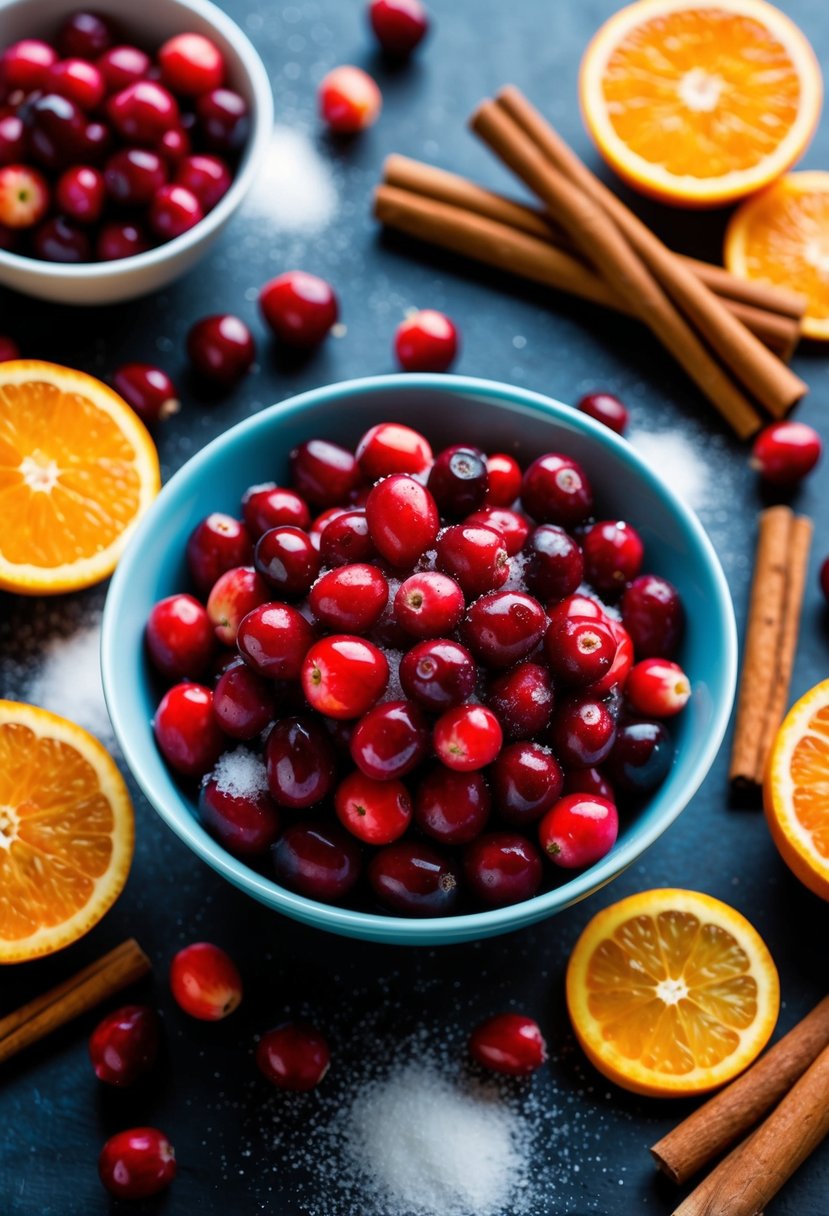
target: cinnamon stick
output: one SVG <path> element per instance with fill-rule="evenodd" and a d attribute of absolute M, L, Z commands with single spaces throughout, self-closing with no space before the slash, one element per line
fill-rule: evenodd
<path fill-rule="evenodd" d="M 129 939 L 60 984 L 0 1020 L 0 1063 L 14 1056 L 27 1047 L 149 974 L 152 966 L 135 939 Z"/>
<path fill-rule="evenodd" d="M 734 1143 L 777 1103 L 829 1043 L 829 996 L 826 996 L 816 1007 L 737 1079 L 705 1103 L 653 1146 L 650 1150 L 658 1167 L 676 1183 L 683 1184 L 704 1165 Z"/>

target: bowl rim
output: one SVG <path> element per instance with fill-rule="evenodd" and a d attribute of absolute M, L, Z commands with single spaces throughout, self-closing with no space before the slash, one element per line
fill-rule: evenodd
<path fill-rule="evenodd" d="M 577 903 L 616 877 L 646 851 L 678 817 L 708 775 L 730 720 L 737 679 L 737 632 L 731 595 L 718 557 L 698 517 L 652 469 L 628 441 L 569 405 L 532 390 L 476 377 L 430 373 L 394 373 L 348 380 L 314 388 L 267 407 L 220 434 L 192 457 L 170 478 L 139 524 L 116 569 L 107 596 L 102 624 L 101 662 L 104 693 L 114 732 L 126 761 L 142 792 L 166 824 L 204 861 L 237 886 L 269 906 L 307 924 L 359 938 L 403 944 L 439 943 L 475 939 L 521 928 Z M 712 704 L 712 720 L 703 746 L 697 750 L 694 776 L 638 839 L 619 845 L 591 868 L 576 874 L 563 885 L 516 904 L 490 910 L 435 918 L 408 918 L 355 910 L 320 902 L 291 891 L 247 866 L 208 836 L 206 841 L 192 829 L 199 826 L 183 795 L 177 795 L 175 806 L 146 774 L 122 712 L 118 684 L 118 623 L 144 536 L 153 530 L 155 516 L 230 442 L 259 429 L 267 431 L 280 419 L 322 402 L 345 401 L 357 395 L 403 389 L 481 396 L 566 420 L 618 454 L 659 495 L 666 498 L 700 552 L 714 582 L 718 615 L 725 625 L 720 667 L 727 695 Z"/>
<path fill-rule="evenodd" d="M 99 262 L 71 263 L 50 262 L 0 249 L 0 265 L 19 271 L 40 280 L 101 281 L 152 268 L 186 252 L 218 231 L 241 203 L 260 167 L 261 156 L 272 132 L 274 117 L 274 105 L 270 82 L 264 63 L 250 40 L 241 27 L 211 0 L 163 0 L 172 7 L 191 11 L 204 19 L 231 44 L 241 60 L 253 97 L 251 130 L 237 172 L 229 189 L 214 208 L 190 229 L 176 237 L 147 251 L 125 258 Z M 26 6 L 28 0 L 0 0 L 0 10 Z M 101 8 L 106 9 L 106 1 L 102 0 Z"/>

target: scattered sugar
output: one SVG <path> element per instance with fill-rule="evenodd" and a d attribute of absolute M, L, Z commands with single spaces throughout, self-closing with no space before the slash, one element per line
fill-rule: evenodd
<path fill-rule="evenodd" d="M 389 668 L 389 679 L 382 698 L 383 702 L 406 699 L 406 695 L 403 690 L 399 673 L 400 664 L 404 653 L 393 649 L 384 649 Z"/>
<path fill-rule="evenodd" d="M 693 509 L 697 510 L 709 501 L 710 483 L 710 464 L 696 449 L 690 436 L 672 431 L 644 432 L 639 430 L 630 436 L 630 442 L 654 469 Z"/>
<path fill-rule="evenodd" d="M 218 791 L 235 798 L 250 798 L 267 792 L 268 788 L 266 769 L 263 759 L 245 747 L 239 747 L 232 751 L 226 752 L 219 758 L 211 774 L 216 783 Z"/>
<path fill-rule="evenodd" d="M 292 127 L 277 125 L 263 160 L 263 165 L 245 202 L 245 207 L 259 218 L 269 221 L 275 229 L 285 232 L 307 232 L 321 230 L 329 223 L 337 208 L 337 193 L 329 166 L 316 150 L 308 137 Z"/>
<path fill-rule="evenodd" d="M 66 637 L 54 637 L 45 643 L 41 660 L 22 695 L 25 700 L 71 720 L 89 731 L 107 745 L 112 745 L 114 737 L 103 693 L 100 664 L 100 619 L 94 624 L 80 629 Z"/>
<path fill-rule="evenodd" d="M 503 585 L 503 590 L 511 590 L 526 591 L 525 577 L 526 569 L 530 559 L 528 554 L 521 552 L 509 558 L 509 573 L 507 579 Z"/>

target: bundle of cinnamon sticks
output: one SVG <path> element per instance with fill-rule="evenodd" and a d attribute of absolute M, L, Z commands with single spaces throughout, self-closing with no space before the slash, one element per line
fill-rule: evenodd
<path fill-rule="evenodd" d="M 460 178 L 397 156 L 386 163 L 385 180 L 375 195 L 375 213 L 384 224 L 481 262 L 635 316 L 647 324 L 742 439 L 761 427 L 765 415 L 781 418 L 806 391 L 806 386 L 784 363 L 796 345 L 804 303 L 798 296 L 738 280 L 722 269 L 674 254 L 585 166 L 550 125 L 516 88 L 509 86 L 477 109 L 471 127 L 540 200 L 542 211 L 511 202 Z"/>

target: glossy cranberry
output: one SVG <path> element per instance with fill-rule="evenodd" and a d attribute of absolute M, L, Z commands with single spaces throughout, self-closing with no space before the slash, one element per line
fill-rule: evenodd
<path fill-rule="evenodd" d="M 159 1018 L 154 1009 L 144 1005 L 127 1005 L 110 1013 L 99 1022 L 89 1039 L 89 1054 L 96 1077 L 105 1084 L 120 1087 L 132 1085 L 151 1068 L 157 1057 L 160 1038 Z"/>
<path fill-rule="evenodd" d="M 235 739 L 245 741 L 253 739 L 261 733 L 273 719 L 275 711 L 275 699 L 272 685 L 258 676 L 244 663 L 237 662 L 230 665 L 219 678 L 213 693 L 213 712 L 217 723 L 223 732 Z"/>
<path fill-rule="evenodd" d="M 213 628 L 203 605 L 190 595 L 176 594 L 163 599 L 152 608 L 146 624 L 146 641 L 150 659 L 157 670 L 169 679 L 198 678 L 207 670 L 215 648 Z"/>
<path fill-rule="evenodd" d="M 207 595 L 221 574 L 232 568 L 252 564 L 253 547 L 243 522 L 223 513 L 213 512 L 199 523 L 189 537 L 186 548 L 187 562 L 191 576 L 200 594 Z"/>
<path fill-rule="evenodd" d="M 632 667 L 625 685 L 625 695 L 634 712 L 643 716 L 661 718 L 674 716 L 684 708 L 691 695 L 690 682 L 680 666 L 668 660 L 653 658 L 641 661 Z"/>
<path fill-rule="evenodd" d="M 470 1056 L 482 1067 L 501 1074 L 521 1077 L 530 1075 L 547 1061 L 546 1043 L 536 1022 L 530 1018 L 516 1013 L 504 1013 L 488 1019 L 475 1028 L 469 1040 Z"/>
<path fill-rule="evenodd" d="M 819 577 L 819 583 L 825 599 L 829 604 L 829 556 L 823 562 L 820 568 Z"/>
<path fill-rule="evenodd" d="M 438 757 L 446 767 L 462 772 L 474 771 L 492 763 L 501 748 L 503 737 L 499 721 L 488 707 L 476 704 L 467 704 L 452 708 L 442 715 L 435 724 L 433 732 L 433 746 Z"/>
<path fill-rule="evenodd" d="M 409 825 L 412 815 L 412 801 L 404 784 L 396 780 L 373 780 L 361 772 L 354 771 L 337 786 L 334 799 L 336 813 L 344 827 L 361 841 L 373 845 L 387 845 L 401 837 Z"/>
<path fill-rule="evenodd" d="M 290 453 L 291 474 L 295 489 L 301 496 L 316 507 L 325 508 L 342 505 L 348 498 L 350 492 L 358 486 L 360 479 L 359 467 L 352 453 L 333 443 L 319 439 L 313 439 L 300 445 Z"/>
<path fill-rule="evenodd" d="M 13 43 L 6 48 L 0 56 L 0 84 L 9 92 L 20 91 L 27 94 L 44 87 L 48 76 L 48 71 L 58 58 L 56 51 L 44 41 L 26 38 Z"/>
<path fill-rule="evenodd" d="M 395 473 L 421 474 L 430 467 L 433 458 L 430 444 L 420 433 L 409 427 L 398 423 L 382 423 L 370 428 L 363 436 L 356 447 L 356 456 L 362 475 L 370 482 Z"/>
<path fill-rule="evenodd" d="M 234 317 L 232 327 L 227 326 L 226 317 L 221 333 L 213 332 L 209 339 L 202 333 L 200 342 L 188 340 L 188 352 L 194 364 L 205 357 L 205 349 L 209 352 L 207 357 L 211 370 L 205 374 L 233 383 L 248 371 L 253 358 L 252 339 L 247 328 Z M 148 210 L 148 219 L 151 229 L 164 241 L 171 240 L 187 231 L 204 218 L 204 211 L 197 197 L 184 187 L 176 184 L 165 184 L 155 191 Z M 213 362 L 217 349 L 219 373 Z"/>
<path fill-rule="evenodd" d="M 97 221 L 103 208 L 105 191 L 103 177 L 98 170 L 87 166 L 78 166 L 66 170 L 57 182 L 55 196 L 57 206 L 71 219 L 81 223 L 93 223 Z"/>
<path fill-rule="evenodd" d="M 472 604 L 463 622 L 462 637 L 477 659 L 488 667 L 498 669 L 509 667 L 527 657 L 542 639 L 547 622 L 543 609 L 536 599 L 524 593 L 515 591 L 499 591 L 483 595 Z"/>
<path fill-rule="evenodd" d="M 268 737 L 265 753 L 269 788 L 277 805 L 293 809 L 302 809 L 316 805 L 329 794 L 334 785 L 335 762 L 334 750 L 328 734 L 318 722 L 306 715 L 292 717 L 285 717 L 276 722 Z"/>
<path fill-rule="evenodd" d="M 196 942 L 177 952 L 171 961 L 169 977 L 171 994 L 182 1010 L 198 1020 L 215 1021 L 225 1018 L 238 1007 L 242 999 L 242 981 L 235 963 L 223 949 L 209 942 Z"/>
<path fill-rule="evenodd" d="M 250 486 L 242 497 L 242 514 L 250 535 L 257 539 L 267 530 L 282 525 L 290 525 L 305 529 L 309 528 L 311 521 L 310 513 L 306 504 L 294 491 L 280 487 L 273 483 Z"/>
<path fill-rule="evenodd" d="M 57 45 L 60 52 L 64 57 L 77 57 L 83 59 L 93 60 L 106 51 L 113 43 L 113 31 L 108 19 L 99 13 L 90 11 L 76 11 L 68 16 L 60 27 L 57 38 Z"/>
<path fill-rule="evenodd" d="M 24 159 L 26 148 L 26 131 L 22 120 L 18 114 L 13 113 L 0 114 L 0 166 L 5 166 L 20 162 Z"/>
<path fill-rule="evenodd" d="M 158 1194 L 170 1185 L 176 1174 L 175 1152 L 172 1145 L 164 1133 L 152 1127 L 139 1127 L 119 1132 L 106 1141 L 98 1160 L 98 1171 L 102 1184 L 110 1194 L 119 1199 L 133 1200 L 147 1198 Z"/>
<path fill-rule="evenodd" d="M 520 494 L 522 482 L 522 473 L 517 461 L 510 455 L 503 453 L 495 453 L 487 458 L 488 488 L 485 503 L 492 507 L 511 507 Z"/>
<path fill-rule="evenodd" d="M 614 803 L 597 795 L 574 793 L 561 798 L 547 813 L 539 825 L 539 839 L 546 856 L 557 866 L 567 869 L 583 868 L 594 864 L 607 854 L 615 843 L 618 833 L 618 816 Z"/>
<path fill-rule="evenodd" d="M 308 652 L 302 665 L 301 677 L 303 690 L 309 703 L 319 712 L 338 719 L 351 719 L 361 717 L 381 696 L 388 682 L 389 668 L 385 655 L 373 644 L 360 637 L 335 633 L 315 643 Z"/>
<path fill-rule="evenodd" d="M 394 474 L 376 483 L 367 497 L 365 509 L 370 536 L 381 556 L 394 566 L 412 566 L 422 554 L 434 544 L 440 524 L 438 509 L 430 492 L 408 474 Z"/>
<path fill-rule="evenodd" d="M 455 578 L 468 598 L 474 598 L 487 592 L 501 587 L 509 575 L 509 560 L 503 538 L 500 533 L 491 528 L 481 525 L 457 524 L 449 527 L 440 533 L 437 543 L 437 564 L 439 569 Z"/>
<path fill-rule="evenodd" d="M 508 744 L 497 757 L 492 769 L 493 797 L 498 814 L 503 821 L 513 826 L 524 827 L 537 821 L 560 796 L 563 785 L 563 773 L 551 750 L 535 742 L 521 741 Z"/>
<path fill-rule="evenodd" d="M 142 253 L 149 249 L 150 245 L 148 238 L 141 228 L 131 222 L 105 224 L 100 231 L 96 244 L 96 255 L 99 261 L 119 260 Z"/>
<path fill-rule="evenodd" d="M 382 106 L 382 95 L 375 81 L 363 70 L 351 65 L 344 65 L 333 69 L 322 80 L 318 89 L 318 105 L 320 117 L 332 131 L 338 134 L 353 135 L 371 126 L 378 119 Z"/>
<path fill-rule="evenodd" d="M 458 333 L 452 321 L 441 312 L 429 309 L 415 312 L 402 322 L 396 331 L 394 343 L 395 353 L 401 367 L 406 371 L 423 371 L 444 372 L 451 366 L 457 355 L 459 344 Z"/>
<path fill-rule="evenodd" d="M 625 431 L 629 421 L 629 412 L 618 398 L 608 392 L 595 392 L 583 396 L 578 403 L 577 408 L 590 417 L 603 424 L 616 433 L 622 435 Z"/>
<path fill-rule="evenodd" d="M 189 156 L 192 150 L 192 143 L 189 133 L 181 127 L 173 127 L 166 131 L 156 143 L 156 149 L 171 170 L 176 170 L 185 157 Z"/>
<path fill-rule="evenodd" d="M 594 524 L 586 531 L 583 541 L 584 564 L 587 581 L 600 591 L 607 593 L 618 591 L 626 584 L 636 578 L 640 572 L 645 548 L 638 533 L 625 521 L 603 521 Z"/>
<path fill-rule="evenodd" d="M 109 150 L 112 142 L 112 137 L 109 127 L 98 121 L 92 121 L 85 124 L 79 143 L 79 156 L 84 162 L 96 165 L 101 163 Z"/>
<path fill-rule="evenodd" d="M 170 92 L 157 82 L 149 80 L 139 80 L 113 95 L 107 103 L 107 111 L 110 122 L 123 140 L 151 145 L 157 142 L 167 130 L 178 127 L 180 116 L 178 104 Z"/>
<path fill-rule="evenodd" d="M 584 575 L 584 563 L 581 549 L 574 539 L 562 528 L 552 524 L 542 524 L 533 531 L 526 549 L 525 579 L 528 587 L 543 600 L 554 602 L 572 595 L 582 582 Z"/>
<path fill-rule="evenodd" d="M 20 358 L 20 350 L 16 342 L 6 335 L 0 335 L 0 363 L 15 360 Z"/>
<path fill-rule="evenodd" d="M 322 342 L 338 319 L 339 311 L 337 298 L 329 283 L 315 275 L 297 270 L 286 272 L 271 280 L 262 287 L 259 294 L 259 304 L 264 320 L 280 341 L 298 348 L 313 348 Z"/>
<path fill-rule="evenodd" d="M 521 500 L 524 508 L 538 523 L 552 523 L 568 528 L 580 523 L 591 514 L 593 506 L 593 494 L 586 475 L 580 466 L 569 457 L 554 452 L 537 458 L 528 468 L 524 474 L 521 491 Z"/>
<path fill-rule="evenodd" d="M 232 567 L 221 574 L 212 587 L 207 602 L 207 615 L 219 641 L 228 646 L 235 646 L 240 623 L 247 614 L 272 598 L 268 585 L 259 573 L 251 566 Z"/>
<path fill-rule="evenodd" d="M 365 511 L 361 509 L 347 511 L 337 517 L 323 530 L 320 540 L 320 554 L 324 564 L 330 566 L 339 566 L 354 563 L 364 563 L 376 555 L 375 547 L 369 535 Z"/>
<path fill-rule="evenodd" d="M 601 763 L 609 756 L 616 736 L 616 723 L 607 706 L 600 700 L 583 697 L 564 702 L 557 710 L 551 724 L 550 740 L 557 758 L 567 767 L 592 767 Z"/>
<path fill-rule="evenodd" d="M 130 363 L 118 368 L 113 377 L 113 387 L 147 426 L 163 421 L 179 411 L 180 404 L 175 386 L 167 373 L 155 366 L 139 363 Z"/>
<path fill-rule="evenodd" d="M 504 507 L 487 506 L 469 515 L 464 521 L 468 525 L 481 525 L 491 528 L 502 536 L 508 555 L 512 557 L 521 551 L 530 533 L 530 525 L 526 518 L 519 513 Z"/>
<path fill-rule="evenodd" d="M 624 686 L 633 663 L 633 647 L 629 636 L 623 626 L 613 618 L 608 616 L 605 622 L 611 633 L 615 644 L 616 650 L 612 664 L 606 674 L 586 688 L 585 692 L 594 697 L 604 697 L 612 693 L 619 693 Z"/>
<path fill-rule="evenodd" d="M 309 1024 L 301 1022 L 287 1022 L 264 1034 L 257 1045 L 256 1056 L 257 1067 L 266 1079 L 279 1089 L 296 1092 L 306 1092 L 314 1089 L 323 1080 L 330 1066 L 330 1051 L 326 1040 L 322 1034 Z"/>
<path fill-rule="evenodd" d="M 488 486 L 488 477 L 486 461 L 482 453 L 476 449 L 457 444 L 440 452 L 435 459 L 428 477 L 428 487 L 436 502 L 442 515 L 460 519 L 481 507 L 484 502 Z"/>
<path fill-rule="evenodd" d="M 82 59 L 64 59 L 55 63 L 48 69 L 44 87 L 46 92 L 54 93 L 72 100 L 83 112 L 95 109 L 105 97 L 105 83 L 103 75 L 97 66 Z"/>
<path fill-rule="evenodd" d="M 565 775 L 563 793 L 566 795 L 578 793 L 591 794 L 615 803 L 615 795 L 611 784 L 599 769 L 591 767 L 589 768 L 570 768 Z"/>
<path fill-rule="evenodd" d="M 809 474 L 819 461 L 822 450 L 822 442 L 818 433 L 807 424 L 792 419 L 772 424 L 761 431 L 754 442 L 750 463 L 760 474 L 764 480 L 774 485 L 793 486 Z"/>
<path fill-rule="evenodd" d="M 232 176 L 225 163 L 216 156 L 200 155 L 192 155 L 184 158 L 176 169 L 175 183 L 187 189 L 200 203 L 205 213 L 211 210 L 227 192 L 232 182 Z"/>
<path fill-rule="evenodd" d="M 635 721 L 621 726 L 606 765 L 607 773 L 615 788 L 622 792 L 630 794 L 641 794 L 650 793 L 662 783 L 670 769 L 673 756 L 673 746 L 666 728 L 659 722 Z"/>
<path fill-rule="evenodd" d="M 465 878 L 469 889 L 478 901 L 489 908 L 506 906 L 532 898 L 539 890 L 542 877 L 542 860 L 538 849 L 523 836 L 514 833 L 497 832 L 482 836 L 467 846 L 463 861 Z"/>
<path fill-rule="evenodd" d="M 421 832 L 444 844 L 459 845 L 468 843 L 479 835 L 487 824 L 491 802 L 488 784 L 481 772 L 456 772 L 440 764 L 434 764 L 418 784 L 415 796 L 414 821 Z"/>
<path fill-rule="evenodd" d="M 44 177 L 36 170 L 24 165 L 10 165 L 0 168 L 0 223 L 11 229 L 23 229 L 32 227 L 41 221 L 49 206 L 49 187 Z"/>
<path fill-rule="evenodd" d="M 428 14 L 421 0 L 371 0 L 369 7 L 369 17 L 372 29 L 383 51 L 392 58 L 406 58 L 413 52 L 427 34 L 429 26 Z"/>
<path fill-rule="evenodd" d="M 36 255 L 41 259 L 66 264 L 76 264 L 91 261 L 91 248 L 88 236 L 84 230 L 61 216 L 57 216 L 41 224 L 34 234 L 33 244 Z"/>
<path fill-rule="evenodd" d="M 245 788 L 249 779 L 245 773 L 237 789 L 233 776 L 211 775 L 201 784 L 199 795 L 199 814 L 203 824 L 225 848 L 236 856 L 246 858 L 264 853 L 276 840 L 279 828 L 279 816 L 273 800 L 266 789 L 261 788 L 257 777 L 254 782 L 254 788 Z"/>
<path fill-rule="evenodd" d="M 150 149 L 126 148 L 115 153 L 107 162 L 104 173 L 108 193 L 113 200 L 124 205 L 138 207 L 147 205 L 167 181 L 167 166 L 160 156 Z"/>
<path fill-rule="evenodd" d="M 323 823 L 318 825 L 306 823 L 294 823 L 287 828 L 272 849 L 272 858 L 277 881 L 284 886 L 305 896 L 333 903 L 346 897 L 358 881 L 361 870 L 361 853 L 357 841 L 335 824 Z"/>
<path fill-rule="evenodd" d="M 121 45 L 108 48 L 96 59 L 96 64 L 104 79 L 107 94 L 115 93 L 140 80 L 147 77 L 151 66 L 151 61 L 144 51 L 132 45 Z"/>
<path fill-rule="evenodd" d="M 569 619 L 581 619 L 595 621 L 600 621 L 605 624 L 609 624 L 610 618 L 605 606 L 597 597 L 586 594 L 578 593 L 569 596 L 559 602 L 548 605 L 548 615 L 551 625 L 558 625 Z"/>
<path fill-rule="evenodd" d="M 539 734 L 547 727 L 553 710 L 554 694 L 549 671 L 541 665 L 526 661 L 493 680 L 488 689 L 486 702 L 493 709 L 501 723 L 505 738 L 512 740 L 531 738 Z"/>
<path fill-rule="evenodd" d="M 278 593 L 280 597 L 300 597 L 307 593 L 318 576 L 320 568 L 320 557 L 307 532 L 290 525 L 283 525 L 266 531 L 255 544 L 254 563 L 257 570 Z"/>
<path fill-rule="evenodd" d="M 637 659 L 652 657 L 672 657 L 676 651 L 682 636 L 684 627 L 684 612 L 678 591 L 666 580 L 652 574 L 645 574 L 635 579 L 625 591 L 620 604 L 623 625 L 630 636 Z"/>
<path fill-rule="evenodd" d="M 609 671 L 615 657 L 617 646 L 610 628 L 600 621 L 571 618 L 549 625 L 544 638 L 544 648 L 548 664 L 554 676 L 572 686 L 592 685 Z"/>
<path fill-rule="evenodd" d="M 225 746 L 226 741 L 213 716 L 213 694 L 211 690 L 197 683 L 186 682 L 175 685 L 164 694 L 156 711 L 153 726 L 157 745 L 169 765 L 184 776 L 201 777 L 212 768 Z"/>
<path fill-rule="evenodd" d="M 214 42 L 201 34 L 192 32 L 177 35 L 167 40 L 159 49 L 158 58 L 163 83 L 175 93 L 183 95 L 198 95 L 220 87 L 224 83 L 225 63 L 221 52 Z"/>
<path fill-rule="evenodd" d="M 400 585 L 394 600 L 394 617 L 409 635 L 420 638 L 433 638 L 450 634 L 460 622 L 465 606 L 464 596 L 460 587 L 452 578 L 435 571 L 428 571 L 410 576 Z"/>
<path fill-rule="evenodd" d="M 402 840 L 376 851 L 368 867 L 369 882 L 376 897 L 388 910 L 408 916 L 423 917 L 451 915 L 455 911 L 460 895 L 460 877 L 454 862 L 445 854 L 429 844 L 412 840 Z"/>
<path fill-rule="evenodd" d="M 294 608 L 282 603 L 266 603 L 254 609 L 241 620 L 237 636 L 237 645 L 245 661 L 259 674 L 268 678 L 291 680 L 299 676 L 306 655 L 314 640 L 312 625 Z"/>
<path fill-rule="evenodd" d="M 388 585 L 382 573 L 375 565 L 357 563 L 338 567 L 319 578 L 312 588 L 309 599 L 313 612 L 328 628 L 349 633 L 362 633 L 368 631 L 382 616 L 388 601 Z"/>
<path fill-rule="evenodd" d="M 226 88 L 217 88 L 199 96 L 196 102 L 196 113 L 200 131 L 210 151 L 221 153 L 239 152 L 246 142 L 250 126 L 248 104 L 238 93 Z"/>
<path fill-rule="evenodd" d="M 413 770 L 423 759 L 429 750 L 430 738 L 429 726 L 421 709 L 413 701 L 397 700 L 377 705 L 361 718 L 353 731 L 350 742 L 350 755 L 363 774 L 376 781 L 388 781 L 401 778 Z"/>
<path fill-rule="evenodd" d="M 255 356 L 255 344 L 249 329 L 242 320 L 231 314 L 218 314 L 203 318 L 192 326 L 187 337 L 187 353 L 196 372 L 206 381 L 216 382 L 222 387 L 230 387 L 239 381 L 251 369 Z M 172 187 L 176 191 L 182 191 L 183 187 Z"/>
<path fill-rule="evenodd" d="M 50 169 L 59 169 L 76 161 L 83 143 L 85 120 L 79 107 L 69 99 L 54 93 L 48 93 L 36 97 L 25 106 L 25 120 L 28 130 L 28 145 L 31 156 L 39 163 Z"/>
<path fill-rule="evenodd" d="M 406 695 L 416 701 L 430 712 L 439 713 L 468 699 L 475 690 L 476 670 L 472 655 L 465 647 L 451 639 L 434 639 L 420 642 L 404 655 L 399 670 L 401 684 Z"/>

